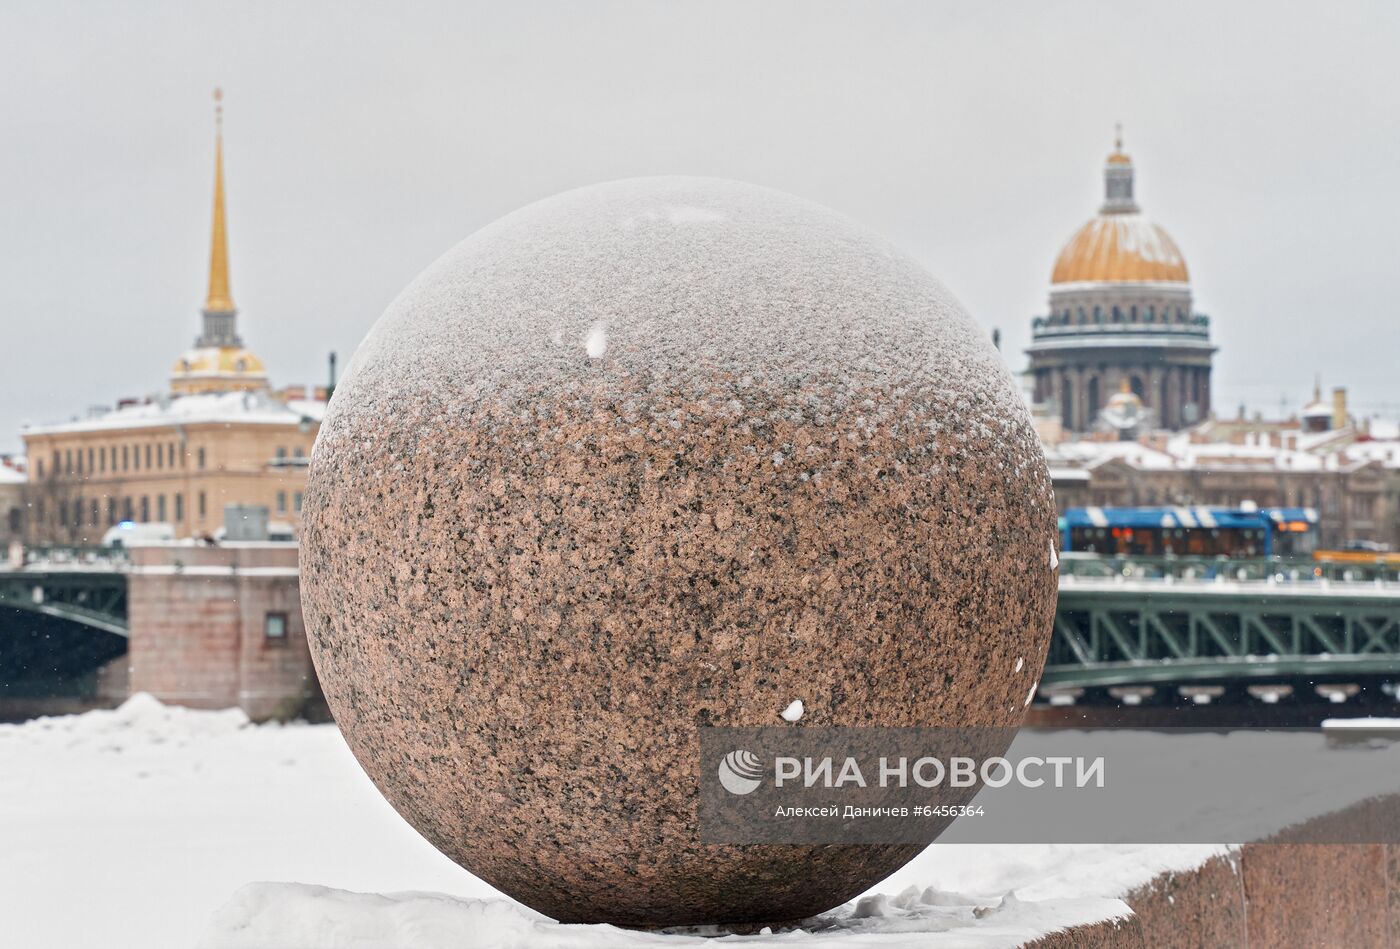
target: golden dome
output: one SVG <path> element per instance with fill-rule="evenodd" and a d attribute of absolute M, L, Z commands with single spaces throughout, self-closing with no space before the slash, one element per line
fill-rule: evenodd
<path fill-rule="evenodd" d="M 1129 282 L 1134 283 L 1188 283 L 1189 275 L 1185 261 L 1173 240 L 1163 229 L 1137 213 L 1104 213 L 1089 221 L 1072 236 L 1058 256 L 1052 274 L 1052 284 Z"/>
<path fill-rule="evenodd" d="M 184 394 L 208 392 L 261 389 L 267 386 L 267 376 L 265 366 L 261 359 L 249 350 L 235 346 L 195 348 L 186 352 L 171 369 L 171 386 L 173 391 Z"/>

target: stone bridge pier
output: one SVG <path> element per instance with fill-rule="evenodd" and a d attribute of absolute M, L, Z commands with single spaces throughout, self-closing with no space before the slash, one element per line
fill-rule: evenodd
<path fill-rule="evenodd" d="M 150 693 L 163 702 L 201 708 L 241 707 L 254 719 L 297 716 L 322 717 L 324 705 L 306 644 L 299 594 L 297 545 L 284 543 L 229 543 L 217 547 L 153 546 L 132 548 L 129 587 L 130 691 Z"/>

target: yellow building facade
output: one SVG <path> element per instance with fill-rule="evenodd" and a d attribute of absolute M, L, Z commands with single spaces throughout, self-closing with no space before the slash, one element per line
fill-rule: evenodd
<path fill-rule="evenodd" d="M 29 543 L 98 544 L 110 528 L 123 522 L 168 525 L 176 538 L 219 536 L 228 504 L 266 507 L 271 524 L 295 532 L 298 524 L 307 463 L 324 410 L 324 392 L 272 393 L 263 361 L 244 346 L 237 332 L 237 313 L 231 294 L 224 185 L 221 108 L 218 104 L 209 284 L 199 337 L 172 367 L 168 394 L 124 403 L 68 422 L 27 428 L 23 433 L 28 461 L 25 536 Z"/>

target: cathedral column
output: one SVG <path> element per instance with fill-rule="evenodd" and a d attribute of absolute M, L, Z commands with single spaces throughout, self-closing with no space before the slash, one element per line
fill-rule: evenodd
<path fill-rule="evenodd" d="M 1087 431 L 1090 427 L 1092 422 L 1088 405 L 1087 390 L 1086 368 L 1078 365 L 1075 372 L 1075 396 L 1074 427 L 1076 431 Z"/>
<path fill-rule="evenodd" d="M 1186 426 L 1186 417 L 1185 406 L 1190 400 L 1190 367 L 1182 366 L 1177 369 L 1179 384 L 1179 394 L 1177 402 L 1177 411 L 1176 424 L 1178 428 Z"/>
<path fill-rule="evenodd" d="M 1061 417 L 1064 421 L 1064 427 L 1074 432 L 1074 378 L 1071 374 L 1070 369 L 1067 365 L 1060 365 L 1060 409 Z"/>
<path fill-rule="evenodd" d="M 1165 369 L 1166 389 L 1166 401 L 1162 408 L 1161 423 L 1163 427 L 1174 429 L 1178 426 L 1180 397 L 1180 378 L 1177 367 L 1170 366 Z"/>

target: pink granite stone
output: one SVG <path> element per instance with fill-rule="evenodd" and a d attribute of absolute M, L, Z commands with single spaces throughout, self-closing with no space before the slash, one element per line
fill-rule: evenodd
<path fill-rule="evenodd" d="M 313 457 L 303 519 L 303 596 L 308 635 L 328 701 L 355 755 L 388 799 L 428 840 L 475 875 L 560 920 L 644 925 L 792 920 L 848 900 L 914 856 L 918 846 L 711 846 L 698 839 L 698 730 L 704 726 L 1006 726 L 1018 723 L 1048 648 L 1057 585 L 1051 560 L 1055 514 L 1045 462 L 1028 414 L 997 351 L 946 290 L 906 255 L 830 210 L 774 191 L 715 179 L 660 178 L 616 182 L 562 194 L 507 216 L 452 249 L 399 295 L 356 354 L 332 402 Z M 800 698 L 804 714 L 791 724 L 781 714 Z"/>

